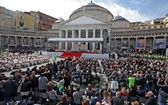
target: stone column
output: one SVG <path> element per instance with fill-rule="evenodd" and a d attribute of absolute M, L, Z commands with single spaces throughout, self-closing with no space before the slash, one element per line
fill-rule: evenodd
<path fill-rule="evenodd" d="M 74 30 L 72 30 L 72 38 L 74 38 Z M 72 51 L 74 48 L 74 42 L 72 42 Z"/>
<path fill-rule="evenodd" d="M 59 30 L 59 38 L 61 38 L 62 32 L 62 30 Z M 61 49 L 61 42 L 58 42 L 59 49 Z"/>
<path fill-rule="evenodd" d="M 138 37 L 136 37 L 135 45 L 135 49 L 137 49 L 137 45 Z"/>
<path fill-rule="evenodd" d="M 121 41 L 120 46 L 122 50 L 122 46 L 123 38 L 121 38 Z"/>
<path fill-rule="evenodd" d="M 22 35 L 21 40 L 21 45 L 23 48 L 23 41 L 24 37 Z M 34 40 L 34 47 L 36 47 L 35 44 L 36 46 L 35 41 L 37 40 Z M 35 39 L 36 39 L 36 38 L 35 37 Z"/>
<path fill-rule="evenodd" d="M 17 48 L 17 36 L 15 36 L 15 48 Z"/>
<path fill-rule="evenodd" d="M 156 36 L 153 36 L 153 50 L 155 48 L 155 44 Z"/>
<path fill-rule="evenodd" d="M 144 37 L 145 42 L 146 40 L 146 45 L 144 47 L 144 51 L 146 48 L 147 44 L 146 37 Z"/>
<path fill-rule="evenodd" d="M 69 49 L 68 48 L 68 42 L 65 42 L 65 50 Z M 66 34 L 65 37 L 67 40 L 68 36 L 68 30 L 66 30 Z"/>
<path fill-rule="evenodd" d="M 36 36 L 34 39 L 34 46 L 36 49 Z"/>
<path fill-rule="evenodd" d="M 100 38 L 103 38 L 102 33 L 103 35 L 103 29 L 101 29 L 100 32 Z M 100 42 L 100 51 L 102 51 L 102 42 Z"/>
<path fill-rule="evenodd" d="M 128 48 L 130 48 L 130 36 L 128 39 Z"/>
<path fill-rule="evenodd" d="M 116 38 L 114 38 L 114 48 L 116 48 Z"/>
<path fill-rule="evenodd" d="M 81 38 L 81 29 L 78 30 L 79 34 L 78 38 Z M 78 42 L 79 46 L 81 43 L 82 42 Z"/>
<path fill-rule="evenodd" d="M 28 47 L 30 47 L 30 37 L 28 37 Z"/>
<path fill-rule="evenodd" d="M 110 29 L 108 29 L 108 33 L 107 34 L 109 39 L 108 48 L 109 48 L 108 51 L 112 50 L 111 49 L 110 47 L 111 41 L 111 33 Z"/>
<path fill-rule="evenodd" d="M 95 42 L 92 42 L 93 46 L 92 44 L 92 51 L 96 50 L 95 49 Z M 93 38 L 95 38 L 95 29 L 93 29 Z"/>
<path fill-rule="evenodd" d="M 88 29 L 84 30 L 86 31 L 86 38 L 88 38 Z M 88 50 L 88 42 L 84 43 L 86 44 L 86 50 Z"/>

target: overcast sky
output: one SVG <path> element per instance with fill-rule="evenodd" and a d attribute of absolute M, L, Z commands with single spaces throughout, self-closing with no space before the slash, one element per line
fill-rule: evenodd
<path fill-rule="evenodd" d="M 144 21 L 153 19 L 163 17 L 167 14 L 168 14 L 168 0 L 91 0 L 96 4 L 97 4 L 106 8 L 115 16 L 119 15 L 118 14 L 124 17 L 128 20 L 132 22 L 137 21 Z M 92 1 L 90 0 L 0 0 L 0 6 L 6 7 L 7 8 L 11 10 L 28 11 L 40 11 L 49 15 L 57 18 L 61 17 L 66 20 L 67 19 L 68 19 L 71 13 L 78 8 L 82 6 L 86 5 Z"/>

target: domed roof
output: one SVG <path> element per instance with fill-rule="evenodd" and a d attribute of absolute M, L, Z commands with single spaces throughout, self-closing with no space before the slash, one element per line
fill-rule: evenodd
<path fill-rule="evenodd" d="M 123 17 L 118 15 L 119 16 L 116 16 L 113 20 L 113 21 L 117 21 L 122 20 L 129 21 Z"/>
<path fill-rule="evenodd" d="M 108 10 L 107 9 L 96 4 L 91 1 L 91 2 L 86 5 L 81 7 L 77 9 L 71 14 L 69 18 L 71 19 L 72 18 L 76 18 L 83 15 L 84 13 L 92 16 L 97 17 L 104 20 L 108 20 L 111 19 L 111 21 L 114 17 L 112 13 Z"/>
<path fill-rule="evenodd" d="M 85 5 L 85 7 L 99 7 L 104 8 L 96 4 L 91 1 L 89 4 Z"/>
<path fill-rule="evenodd" d="M 168 14 L 166 14 L 165 17 L 168 17 Z"/>

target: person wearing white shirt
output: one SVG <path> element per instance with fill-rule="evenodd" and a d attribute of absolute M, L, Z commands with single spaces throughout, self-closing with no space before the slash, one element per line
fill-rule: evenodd
<path fill-rule="evenodd" d="M 114 90 L 119 88 L 118 82 L 114 77 L 113 80 L 111 82 L 111 89 Z"/>

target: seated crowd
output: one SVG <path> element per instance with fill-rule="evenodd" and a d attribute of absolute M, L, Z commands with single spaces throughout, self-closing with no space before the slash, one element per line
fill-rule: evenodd
<path fill-rule="evenodd" d="M 147 100 L 147 105 L 155 105 L 152 102 L 156 102 L 157 97 L 159 105 L 168 105 L 166 104 L 166 100 L 168 97 L 168 81 L 166 73 L 167 68 L 166 70 L 167 65 L 166 61 L 160 60 L 148 59 L 132 58 L 128 58 L 126 59 L 116 59 L 118 60 L 110 59 L 105 59 L 101 61 L 102 65 L 103 65 L 104 71 L 107 76 L 109 81 L 111 81 L 111 85 L 110 88 L 111 94 L 115 95 L 117 91 L 120 91 L 120 95 L 127 98 L 129 100 L 134 101 L 146 96 L 146 95 L 151 94 L 153 98 L 155 95 L 155 101 L 154 100 L 154 99 L 149 102 Z"/>
<path fill-rule="evenodd" d="M 101 60 L 101 64 L 99 64 L 98 60 L 92 59 L 67 59 L 47 64 L 38 68 L 27 69 L 27 71 L 23 71 L 19 70 L 11 73 L 10 77 L 6 77 L 2 75 L 0 77 L 0 90 L 1 88 L 0 96 L 0 100 L 5 100 L 8 104 L 12 99 L 15 103 L 17 95 L 21 96 L 21 103 L 23 102 L 29 104 L 35 103 L 39 103 L 45 105 L 49 104 L 52 105 L 56 104 L 59 105 L 67 105 L 71 104 L 78 105 L 122 105 L 127 104 L 140 105 L 141 103 L 145 103 L 145 105 L 157 105 L 157 97 L 158 99 L 159 105 L 166 105 L 165 101 L 167 97 L 168 87 L 168 82 L 165 78 L 166 71 L 165 70 L 166 66 L 166 62 L 164 61 L 148 60 L 132 58 L 126 59 L 120 59 L 116 60 L 112 59 L 107 59 Z M 100 86 L 99 83 L 102 75 L 101 66 L 102 65 L 104 70 L 103 72 L 107 75 L 109 82 L 105 82 L 103 86 Z M 83 86 L 85 89 L 82 90 Z"/>
<path fill-rule="evenodd" d="M 13 70 L 14 69 L 19 69 L 35 65 L 49 62 L 49 58 L 51 57 L 43 56 L 39 56 L 34 54 L 30 54 L 22 53 L 24 54 L 16 53 L 11 53 L 7 54 L 1 54 L 0 57 L 0 72 Z"/>

